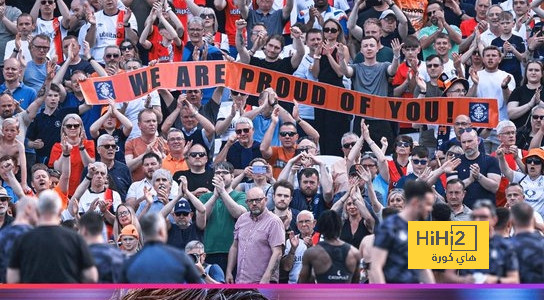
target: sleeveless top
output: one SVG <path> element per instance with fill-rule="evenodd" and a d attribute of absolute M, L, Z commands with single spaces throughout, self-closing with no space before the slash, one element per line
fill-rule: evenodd
<path fill-rule="evenodd" d="M 316 274 L 316 279 L 317 283 L 350 283 L 352 279 L 353 273 L 347 268 L 346 263 L 346 259 L 350 249 L 352 245 L 345 243 L 339 246 L 334 246 L 324 242 L 317 243 L 326 251 L 331 259 L 331 266 L 325 273 L 321 274 Z"/>
<path fill-rule="evenodd" d="M 336 86 L 343 87 L 343 76 L 338 77 L 338 76 L 332 67 L 327 56 L 323 54 L 319 62 L 320 72 L 319 70 L 318 81 L 321 82 L 331 84 Z M 337 58 L 337 54 L 338 50 L 336 47 L 331 54 L 332 58 Z"/>

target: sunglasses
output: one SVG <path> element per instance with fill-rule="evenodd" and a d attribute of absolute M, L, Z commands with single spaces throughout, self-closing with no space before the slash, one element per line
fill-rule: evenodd
<path fill-rule="evenodd" d="M 246 199 L 246 202 L 249 204 L 257 204 L 259 203 L 267 197 L 263 197 L 261 198 L 256 198 L 250 199 Z"/>
<path fill-rule="evenodd" d="M 212 13 L 208 14 L 200 14 L 200 18 L 205 19 L 207 18 L 212 19 L 214 18 L 214 14 L 210 14 Z"/>
<path fill-rule="evenodd" d="M 2 197 L 1 199 L 0 197 L 0 201 L 3 202 L 7 202 L 11 199 L 8 197 Z"/>
<path fill-rule="evenodd" d="M 69 129 L 76 129 L 80 127 L 80 124 L 65 124 L 65 127 Z"/>
<path fill-rule="evenodd" d="M 538 120 L 543 120 L 544 118 L 544 116 L 536 115 L 532 115 L 532 119 L 535 120 L 540 119 Z"/>
<path fill-rule="evenodd" d="M 237 135 L 242 134 L 242 132 L 245 133 L 249 133 L 250 129 L 251 128 L 245 128 L 241 129 L 236 129 L 235 131 Z"/>
<path fill-rule="evenodd" d="M 456 158 L 460 158 L 463 154 L 452 152 L 447 152 L 446 155 L 448 156 L 452 156 Z"/>
<path fill-rule="evenodd" d="M 128 211 L 122 211 L 124 212 L 119 212 L 118 215 L 122 217 L 130 214 L 130 212 Z"/>
<path fill-rule="evenodd" d="M 296 135 L 298 133 L 296 132 L 291 132 L 283 131 L 279 133 L 281 137 L 285 137 L 287 136 L 292 137 Z"/>
<path fill-rule="evenodd" d="M 343 148 L 348 149 L 353 147 L 356 143 L 357 142 L 353 142 L 349 143 L 346 143 L 342 145 Z"/>
<path fill-rule="evenodd" d="M 323 30 L 324 33 L 333 33 L 333 34 L 338 32 L 339 30 L 336 28 L 329 28 L 325 27 Z"/>
<path fill-rule="evenodd" d="M 193 152 L 189 153 L 189 156 L 193 158 L 199 157 L 200 158 L 205 157 L 206 155 L 206 153 L 204 152 Z"/>
<path fill-rule="evenodd" d="M 48 46 L 43 46 L 33 45 L 35 44 L 31 45 L 35 48 L 39 49 L 37 50 L 47 51 L 51 48 Z"/>
<path fill-rule="evenodd" d="M 427 64 L 427 66 L 426 64 L 427 68 L 437 68 L 441 66 L 440 64 Z"/>
<path fill-rule="evenodd" d="M 468 133 L 474 131 L 472 130 L 476 130 L 474 128 L 470 127 L 466 128 L 463 128 L 459 129 L 459 133 L 462 134 L 466 132 Z"/>
<path fill-rule="evenodd" d="M 412 145 L 408 142 L 397 142 L 396 145 L 398 147 L 409 147 Z"/>
<path fill-rule="evenodd" d="M 48 5 L 53 5 L 54 3 L 54 1 L 41 1 L 41 4 L 43 5 L 50 4 Z"/>
<path fill-rule="evenodd" d="M 186 217 L 187 216 L 191 213 L 188 212 L 177 212 L 173 214 L 176 214 L 174 215 L 178 217 L 183 215 L 184 216 Z"/>
<path fill-rule="evenodd" d="M 121 51 L 132 50 L 135 48 L 131 45 L 126 45 L 128 46 L 121 46 L 120 49 Z"/>
<path fill-rule="evenodd" d="M 430 17 L 436 13 L 436 11 L 429 11 L 431 12 L 427 12 L 427 16 Z"/>
<path fill-rule="evenodd" d="M 114 149 L 118 148 L 118 146 L 114 144 L 111 144 L 107 145 L 102 145 L 103 148 L 108 149 Z"/>
<path fill-rule="evenodd" d="M 120 56 L 120 54 L 106 54 L 105 57 L 108 58 L 119 58 Z"/>
<path fill-rule="evenodd" d="M 235 91 L 231 91 L 231 95 L 234 96 L 239 96 L 237 95 L 245 96 L 246 94 Z"/>
<path fill-rule="evenodd" d="M 412 163 L 418 165 L 426 165 L 428 161 L 429 160 L 423 159 L 412 159 Z"/>
<path fill-rule="evenodd" d="M 526 164 L 529 165 L 529 164 L 540 165 L 542 164 L 542 162 L 539 158 L 531 157 L 526 159 Z"/>
<path fill-rule="evenodd" d="M 467 122 L 455 122 L 454 125 L 457 126 L 468 126 L 471 124 Z"/>

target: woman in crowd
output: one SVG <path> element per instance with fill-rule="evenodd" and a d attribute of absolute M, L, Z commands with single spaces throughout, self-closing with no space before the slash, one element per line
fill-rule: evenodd
<path fill-rule="evenodd" d="M 139 234 L 139 243 L 141 247 L 143 244 L 143 238 L 142 238 L 140 225 L 137 217 L 133 209 L 128 205 L 124 204 L 120 204 L 117 208 L 115 215 L 115 221 L 113 227 L 113 241 L 119 241 L 122 229 L 129 225 L 134 226 L 137 230 Z"/>
<path fill-rule="evenodd" d="M 518 129 L 516 136 L 516 146 L 521 149 L 526 150 L 540 146 L 544 146 L 542 137 L 544 136 L 544 130 L 543 125 L 544 121 L 544 106 L 538 106 L 534 107 L 531 111 L 530 117 L 525 125 Z"/>
<path fill-rule="evenodd" d="M 249 166 L 244 169 L 245 170 L 233 179 L 232 186 L 238 191 L 246 192 L 252 188 L 257 187 L 261 188 L 266 195 L 269 190 L 275 181 L 272 175 L 272 169 L 270 165 L 262 158 L 254 158 L 249 164 Z M 241 181 L 245 178 L 249 178 L 249 181 L 243 182 Z"/>
<path fill-rule="evenodd" d="M 528 119 L 530 116 L 531 109 L 542 102 L 541 101 L 544 97 L 544 91 L 542 90 L 543 70 L 543 64 L 539 61 L 531 61 L 526 65 L 524 79 L 522 85 L 516 88 L 509 97 L 507 107 L 508 115 L 511 121 L 519 128 L 526 124 Z"/>

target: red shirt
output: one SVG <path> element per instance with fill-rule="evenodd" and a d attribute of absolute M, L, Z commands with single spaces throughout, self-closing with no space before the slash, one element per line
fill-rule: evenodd
<path fill-rule="evenodd" d="M 173 2 L 172 2 L 175 12 L 183 26 L 184 30 L 183 43 L 185 44 L 188 40 L 188 34 L 186 34 L 187 30 L 188 15 L 191 15 L 189 8 L 187 6 L 186 1 L 182 0 L 173 0 Z M 201 6 L 205 6 L 205 0 L 194 0 L 195 4 Z"/>
<path fill-rule="evenodd" d="M 509 181 L 505 176 L 501 176 L 499 187 L 496 193 L 496 206 L 499 207 L 504 207 L 506 204 L 506 200 L 505 191 L 508 186 L 510 182 Z M 514 154 L 509 153 L 505 155 L 505 159 L 509 167 L 513 170 L 517 170 L 518 168 L 516 161 L 513 155 Z M 525 150 L 521 150 L 521 157 L 525 157 L 529 151 Z M 496 157 L 496 152 L 492 152 L 491 156 Z"/>
<path fill-rule="evenodd" d="M 227 4 L 224 10 L 225 12 L 225 33 L 227 34 L 229 42 L 229 45 L 233 46 L 235 45 L 236 27 L 235 22 L 241 18 L 240 11 L 236 5 L 235 5 L 233 0 L 226 0 Z"/>
<path fill-rule="evenodd" d="M 171 47 L 167 47 L 163 46 L 162 41 L 162 37 L 159 31 L 158 26 L 153 25 L 153 31 L 148 38 L 152 45 L 148 52 L 148 57 L 150 61 L 156 59 L 157 59 L 159 63 L 170 62 L 181 62 L 182 60 L 183 46 L 177 47 L 174 41 L 171 43 Z"/>
<path fill-rule="evenodd" d="M 462 21 L 460 25 L 460 29 L 462 34 L 462 37 L 465 38 L 471 35 L 474 31 L 474 30 L 478 25 L 478 23 L 475 18 L 473 18 L 466 20 Z"/>

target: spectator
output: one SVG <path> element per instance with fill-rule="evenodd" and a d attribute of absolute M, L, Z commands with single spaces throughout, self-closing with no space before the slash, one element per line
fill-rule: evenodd
<path fill-rule="evenodd" d="M 516 145 L 520 148 L 526 150 L 532 148 L 536 148 L 540 146 L 541 143 L 543 147 L 544 145 L 543 141 L 541 137 L 544 137 L 544 129 L 542 125 L 544 124 L 544 107 L 539 105 L 537 105 L 531 109 L 530 117 L 528 121 L 525 125 L 521 127 L 516 135 Z"/>
<path fill-rule="evenodd" d="M 195 196 L 199 197 L 206 193 L 211 192 L 214 188 L 212 181 L 215 173 L 208 166 L 208 157 L 207 150 L 202 144 L 194 144 L 189 149 L 187 156 L 187 164 L 190 170 L 176 172 L 173 177 L 176 182 L 180 182 L 180 177 L 184 176 L 191 179 L 188 183 L 188 188 Z"/>
<path fill-rule="evenodd" d="M 521 64 L 525 58 L 525 41 L 520 37 L 513 34 L 512 30 L 514 27 L 514 19 L 511 12 L 504 11 L 499 15 L 500 32 L 500 36 L 494 39 L 491 43 L 491 45 L 495 45 L 504 51 L 504 56 L 499 65 L 499 69 L 511 74 L 518 86 L 522 83 L 522 73 Z"/>
<path fill-rule="evenodd" d="M 214 162 L 228 161 L 233 164 L 235 170 L 234 174 L 237 176 L 246 168 L 253 159 L 257 158 L 261 158 L 260 143 L 253 139 L 254 130 L 252 121 L 246 117 L 241 117 L 236 120 L 235 127 L 235 134 L 230 136 L 222 150 L 219 153 L 215 159 Z"/>
<path fill-rule="evenodd" d="M 32 197 L 23 197 L 17 201 L 16 207 L 18 212 L 13 222 L 1 230 L 0 231 L 0 256 L 0 283 L 6 283 L 6 271 L 9 263 L 9 259 L 12 255 L 13 246 L 16 239 L 32 229 L 36 224 L 38 220 L 37 208 L 38 204 L 36 199 Z M 10 198 L 2 197 L 0 202 L 1 210 L 3 210 L 3 205 L 6 204 L 6 209 Z M 4 220 L 4 225 L 6 224 L 5 219 Z"/>
<path fill-rule="evenodd" d="M 266 197 L 263 191 L 256 187 L 251 189 L 246 193 L 247 197 L 246 202 L 250 211 L 240 215 L 234 227 L 234 240 L 229 251 L 229 258 L 226 273 L 226 283 L 234 283 L 233 273 L 234 267 L 237 267 L 236 283 L 257 283 L 266 284 L 279 282 L 279 262 L 284 244 L 285 231 L 282 221 L 274 214 L 266 209 Z"/>
<path fill-rule="evenodd" d="M 59 158 L 61 155 L 65 155 L 70 158 L 70 181 L 68 191 L 69 196 L 73 195 L 80 182 L 80 178 L 84 167 L 95 161 L 95 149 L 94 142 L 85 138 L 82 120 L 77 114 L 69 114 L 64 117 L 62 123 L 61 134 L 63 137 L 60 142 L 55 143 L 51 151 L 48 165 L 55 168 L 57 170 L 61 170 L 61 166 Z M 64 152 L 63 148 L 68 149 L 67 153 Z"/>
<path fill-rule="evenodd" d="M 542 89 L 543 67 L 541 62 L 537 61 L 531 61 L 527 63 L 525 70 L 524 78 L 519 87 L 516 87 L 509 97 L 507 107 L 508 118 L 515 124 L 517 128 L 520 128 L 526 124 L 530 117 L 532 109 L 539 104 L 544 97 L 544 93 Z"/>
<path fill-rule="evenodd" d="M 165 205 L 161 210 L 161 214 L 166 218 L 166 222 L 168 233 L 168 239 L 167 244 L 175 247 L 179 249 L 185 249 L 188 242 L 195 240 L 201 241 L 202 239 L 203 232 L 206 226 L 206 209 L 200 200 L 187 190 L 187 179 L 182 177 L 177 197 Z M 196 213 L 193 213 L 192 207 L 195 207 Z M 196 223 L 193 223 L 193 219 L 195 219 Z"/>
<path fill-rule="evenodd" d="M 336 212 L 329 210 L 321 215 L 318 221 L 318 225 L 324 240 L 320 242 L 315 246 L 305 251 L 302 260 L 302 267 L 298 281 L 300 283 L 359 283 L 359 268 L 360 258 L 359 251 L 355 248 L 347 243 L 343 242 L 339 239 L 342 225 L 340 217 Z"/>
<path fill-rule="evenodd" d="M 121 272 L 124 261 L 124 256 L 120 250 L 109 245 L 104 240 L 102 234 L 104 227 L 104 220 L 97 212 L 89 212 L 84 214 L 79 221 L 79 232 L 89 247 L 89 249 L 94 260 L 98 271 L 98 283 L 120 283 Z"/>
<path fill-rule="evenodd" d="M 196 267 L 205 283 L 210 284 L 225 283 L 225 277 L 224 273 L 220 267 L 216 264 L 209 264 L 205 262 L 206 256 L 204 245 L 199 241 L 193 240 L 188 243 L 185 247 L 185 251 L 189 256 L 193 258 Z"/>
<path fill-rule="evenodd" d="M 172 184 L 173 182 L 172 177 L 169 171 L 164 169 L 159 169 L 154 171 L 151 179 L 152 185 L 152 189 L 147 189 L 145 186 L 143 192 L 143 197 L 145 201 L 140 202 L 140 204 L 137 208 L 136 213 L 139 218 L 149 213 L 156 213 L 161 211 L 163 207 L 173 200 L 173 195 L 176 195 L 177 190 L 178 186 L 176 186 L 176 189 L 172 189 Z M 155 190 L 152 195 L 151 190 Z"/>
<path fill-rule="evenodd" d="M 447 182 L 445 195 L 447 203 L 452 210 L 450 218 L 453 221 L 471 221 L 470 217 L 472 210 L 466 206 L 463 202 L 466 194 L 465 186 L 462 180 L 456 179 L 452 179 Z"/>
<path fill-rule="evenodd" d="M 3 73 L 4 83 L 0 85 L 0 93 L 7 91 L 11 93 L 15 101 L 24 109 L 28 109 L 31 103 L 35 101 L 37 97 L 37 94 L 35 90 L 27 86 L 23 82 L 19 81 L 23 71 L 23 69 L 20 62 L 15 58 L 6 58 L 3 62 L 4 66 L 3 69 Z"/>
<path fill-rule="evenodd" d="M 249 165 L 238 175 L 233 179 L 232 186 L 238 191 L 246 192 L 250 189 L 254 187 L 258 187 L 262 189 L 265 195 L 269 195 L 270 189 L 275 182 L 275 180 L 272 176 L 272 168 L 264 159 L 260 158 L 255 158 L 249 162 Z M 247 178 L 246 183 L 241 181 Z"/>
<path fill-rule="evenodd" d="M 205 204 L 207 215 L 207 227 L 204 233 L 204 244 L 207 250 L 208 262 L 217 264 L 225 271 L 227 271 L 227 263 L 229 259 L 229 249 L 233 242 L 233 237 L 229 233 L 234 231 L 235 222 L 241 215 L 247 211 L 246 197 L 245 193 L 234 191 L 231 186 L 233 175 L 233 166 L 227 162 L 223 162 L 215 165 L 214 170 L 215 175 L 212 181 L 214 187 L 214 191 L 201 195 L 200 200 Z"/>
<path fill-rule="evenodd" d="M 296 217 L 297 230 L 301 233 L 297 234 L 292 230 L 287 231 L 288 236 L 284 253 L 280 261 L 280 272 L 288 272 L 288 283 L 293 284 L 297 283 L 302 266 L 302 259 L 306 250 L 315 245 L 312 237 L 316 236 L 320 237 L 319 233 L 314 232 L 314 228 L 316 224 L 313 215 L 310 211 L 302 210 Z"/>
<path fill-rule="evenodd" d="M 143 245 L 142 241 L 143 239 L 141 235 L 134 225 L 130 224 L 122 228 L 119 236 L 118 241 L 119 248 L 125 256 L 130 257 L 137 253 L 142 249 Z"/>
<path fill-rule="evenodd" d="M 361 43 L 360 50 L 353 59 L 353 63 L 356 64 L 360 63 L 366 60 L 366 59 L 362 45 L 363 37 L 373 37 L 377 42 L 377 46 L 376 61 L 381 62 L 392 62 L 394 54 L 391 47 L 383 45 L 381 42 L 382 35 L 381 22 L 376 18 L 372 18 L 364 21 L 363 28 L 363 34 L 360 39 Z M 355 35 L 356 33 L 355 29 L 354 31 Z"/>
<path fill-rule="evenodd" d="M 434 54 L 430 54 L 425 60 L 426 68 L 426 72 L 429 78 L 430 79 L 426 80 L 418 76 L 415 78 L 417 85 L 414 91 L 414 97 L 420 98 L 435 97 L 439 97 L 443 95 L 443 91 L 438 85 L 438 79 L 442 74 L 444 70 L 443 62 L 440 56 Z"/>
<path fill-rule="evenodd" d="M 500 16 L 503 10 L 498 4 L 494 4 L 487 10 L 487 14 L 488 28 L 483 32 L 481 34 L 480 40 L 484 47 L 491 45 L 492 41 L 497 38 L 500 37 L 501 33 Z"/>
<path fill-rule="evenodd" d="M 23 81 L 25 85 L 33 89 L 38 93 L 43 84 L 47 76 L 53 72 L 48 69 L 48 61 L 47 54 L 50 48 L 51 39 L 46 35 L 40 34 L 33 37 L 29 45 L 32 61 L 28 62 L 24 71 L 23 76 Z"/>
<path fill-rule="evenodd" d="M 132 283 L 201 283 L 200 276 L 190 258 L 181 250 L 166 245 L 167 237 L 166 223 L 163 217 L 156 213 L 152 213 L 145 216 L 141 219 L 142 230 L 144 235 L 145 244 L 143 249 L 131 257 L 125 264 L 122 271 L 122 277 L 121 282 Z"/>
<path fill-rule="evenodd" d="M 35 20 L 30 14 L 26 13 L 22 13 L 17 17 L 16 22 L 16 26 L 15 39 L 10 40 L 5 44 L 5 48 L 4 61 L 10 58 L 16 58 L 27 63 L 32 60 L 31 54 L 29 50 L 29 44 L 31 35 L 35 28 Z"/>
<path fill-rule="evenodd" d="M 39 194 L 38 215 L 39 213 L 38 227 L 26 233 L 17 240 L 13 246 L 12 254 L 7 271 L 7 283 L 71 283 L 98 282 L 98 272 L 85 241 L 75 232 L 59 226 L 59 218 L 62 207 L 62 201 L 56 193 L 49 191 Z"/>
<path fill-rule="evenodd" d="M 36 20 L 36 27 L 32 35 L 44 34 L 50 37 L 51 41 L 51 48 L 48 55 L 50 58 L 57 57 L 60 64 L 64 61 L 62 45 L 62 40 L 67 34 L 69 27 L 69 9 L 64 1 L 46 0 L 42 1 L 36 1 L 30 12 L 31 17 Z M 54 17 L 54 12 L 57 7 L 58 2 L 58 9 L 61 14 L 61 17 Z"/>
<path fill-rule="evenodd" d="M 116 218 L 113 227 L 113 238 L 110 240 L 117 245 L 123 229 L 129 225 L 133 226 L 135 230 L 135 235 L 137 235 L 138 243 L 137 243 L 140 247 L 143 246 L 143 241 L 141 233 L 141 228 L 137 217 L 133 209 L 128 204 L 123 203 L 118 206 L 116 213 Z"/>
<path fill-rule="evenodd" d="M 168 170 L 173 175 L 178 171 L 184 171 L 188 170 L 186 159 L 185 159 L 188 155 L 188 151 L 193 142 L 189 141 L 186 141 L 182 131 L 176 128 L 172 128 L 168 131 L 167 135 L 168 155 L 164 159 L 162 165 L 163 168 Z"/>
<path fill-rule="evenodd" d="M 77 37 L 70 35 L 66 35 L 62 40 L 62 52 L 60 57 L 64 57 L 64 60 L 58 62 L 59 64 L 63 63 L 57 74 L 62 80 L 63 84 L 69 87 L 71 84 L 70 79 L 75 70 L 80 70 L 87 74 L 91 74 L 95 71 L 90 62 L 82 59 L 79 54 L 80 54 L 81 47 L 78 43 Z"/>
<path fill-rule="evenodd" d="M 0 230 L 4 228 L 9 226 L 14 220 L 14 217 L 9 214 L 8 212 L 9 204 L 8 204 L 12 199 L 12 197 L 8 195 L 8 194 L 5 188 L 1 187 L 0 188 L 0 217 L 1 223 Z"/>
<path fill-rule="evenodd" d="M 249 8 L 248 2 L 236 0 L 235 4 L 239 9 L 241 18 L 247 21 L 248 31 L 248 35 L 251 35 L 255 24 L 261 22 L 265 24 L 266 31 L 268 32 L 269 36 L 277 35 L 281 35 L 285 25 L 289 20 L 291 11 L 293 10 L 294 0 L 287 0 L 281 10 L 274 10 L 272 7 L 273 1 L 269 0 L 257 0 L 257 7 Z M 237 49 L 240 54 L 240 50 L 237 42 Z M 235 24 L 240 24 L 240 19 Z M 238 38 L 239 33 L 238 31 L 236 38 Z"/>
<path fill-rule="evenodd" d="M 303 31 L 307 32 L 311 28 L 321 29 L 323 30 L 328 20 L 333 20 L 340 24 L 343 30 L 339 32 L 343 35 L 347 36 L 348 32 L 347 22 L 348 16 L 347 18 L 346 12 L 341 9 L 331 6 L 328 1 L 320 0 L 314 0 L 314 6 L 304 10 L 300 11 L 297 17 L 297 22 L 304 24 Z"/>
<path fill-rule="evenodd" d="M 459 44 L 462 42 L 461 31 L 457 26 L 448 24 L 445 18 L 444 7 L 442 2 L 434 1 L 429 1 L 426 11 L 428 19 L 428 25 L 422 28 L 418 36 L 420 40 L 423 57 L 425 59 L 430 55 L 435 53 L 434 49 L 430 46 L 436 42 L 436 38 L 442 33 L 446 34 L 450 40 L 451 48 L 448 56 L 451 56 L 451 52 L 459 53 Z"/>
<path fill-rule="evenodd" d="M 487 12 L 491 4 L 491 0 L 476 0 L 474 5 L 476 14 L 473 18 L 463 20 L 460 25 L 462 36 L 465 40 L 464 43 L 471 43 L 475 37 L 477 33 L 483 33 L 487 28 Z M 460 52 L 464 50 L 461 46 Z"/>
<path fill-rule="evenodd" d="M 15 38 L 15 34 L 17 34 L 18 30 L 16 25 L 16 21 L 19 15 L 21 15 L 21 11 L 16 7 L 6 5 L 5 1 L 0 3 L 0 7 L 3 12 L 3 16 L 2 21 L 0 25 L 0 58 L 5 57 L 6 43 L 11 40 Z M 0 63 L 0 67 L 4 67 L 3 63 Z"/>

